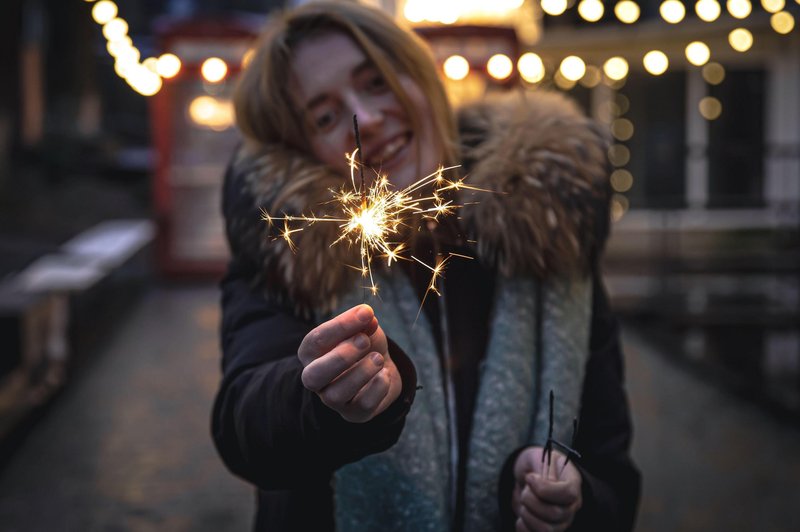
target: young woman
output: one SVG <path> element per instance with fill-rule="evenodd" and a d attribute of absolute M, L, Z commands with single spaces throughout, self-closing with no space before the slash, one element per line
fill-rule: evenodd
<path fill-rule="evenodd" d="M 598 258 L 608 230 L 608 189 L 605 136 L 568 101 L 554 94 L 521 95 L 452 112 L 430 55 L 420 40 L 378 11 L 351 3 L 315 2 L 271 20 L 235 93 L 236 118 L 245 140 L 224 181 L 224 211 L 233 258 L 222 286 L 224 374 L 214 407 L 212 432 L 219 452 L 231 471 L 258 486 L 257 530 L 630 530 L 634 522 L 640 478 L 628 455 L 631 429 L 625 393 L 618 331 L 598 275 Z M 363 305 L 363 279 L 345 264 L 359 264 L 357 249 L 331 245 L 339 229 L 335 224 L 317 223 L 296 234 L 297 253 L 273 238 L 259 211 L 320 214 L 334 189 L 350 181 L 345 154 L 354 150 L 353 114 L 358 117 L 364 166 L 384 172 L 395 187 L 404 187 L 443 165 L 462 164 L 458 171 L 476 186 L 498 192 L 472 197 L 458 215 L 407 234 L 410 247 L 430 261 L 449 252 L 473 255 L 477 260 L 452 260 L 441 284 L 442 297 L 428 297 L 418 319 L 417 313 L 429 279 L 425 273 L 403 264 L 376 271 L 381 295 Z M 575 416 L 581 420 L 574 444 L 581 457 L 568 460 L 557 450 L 549 467 L 540 459 L 549 434 L 549 390 L 555 391 L 553 437 L 569 445 Z"/>

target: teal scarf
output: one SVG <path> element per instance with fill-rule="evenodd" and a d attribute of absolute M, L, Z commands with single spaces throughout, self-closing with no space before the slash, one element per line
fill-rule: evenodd
<path fill-rule="evenodd" d="M 499 279 L 495 290 L 488 345 L 482 369 L 468 451 L 466 483 L 465 526 L 466 531 L 492 531 L 498 529 L 499 511 L 497 501 L 498 479 L 505 460 L 515 449 L 527 445 L 543 445 L 547 438 L 549 390 L 555 391 L 554 437 L 569 442 L 573 420 L 578 414 L 588 352 L 591 305 L 591 283 L 588 278 L 556 279 L 542 283 L 527 278 Z M 386 531 L 448 531 L 453 520 L 451 504 L 452 475 L 447 412 L 440 365 L 433 334 L 424 312 L 418 315 L 418 298 L 405 275 L 398 273 L 380 278 L 380 298 L 370 302 L 385 332 L 410 358 L 417 369 L 419 389 L 399 441 L 390 449 L 339 468 L 334 477 L 336 529 L 343 532 Z M 358 288 L 342 299 L 340 311 L 362 302 L 362 290 Z M 537 317 L 537 292 L 541 289 L 542 317 Z"/>

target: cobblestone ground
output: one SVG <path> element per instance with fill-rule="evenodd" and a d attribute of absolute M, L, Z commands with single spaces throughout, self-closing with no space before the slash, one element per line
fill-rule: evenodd
<path fill-rule="evenodd" d="M 211 287 L 158 288 L 145 295 L 102 350 L 96 353 L 37 425 L 0 476 L 0 531 L 205 531 L 248 530 L 252 519 L 253 491 L 226 471 L 216 454 L 209 436 L 209 410 L 219 373 L 217 288 Z"/>
<path fill-rule="evenodd" d="M 800 531 L 800 428 L 779 421 L 756 406 L 708 384 L 674 365 L 652 345 L 645 342 L 631 331 L 625 333 L 628 390 L 634 418 L 635 433 L 633 455 L 643 474 L 643 497 L 636 529 L 641 532 L 731 532 L 740 531 L 777 532 Z"/>
<path fill-rule="evenodd" d="M 209 409 L 218 378 L 217 292 L 214 286 L 157 288 L 145 295 L 102 349 L 85 365 L 0 474 L 0 531 L 248 531 L 252 514 L 252 490 L 226 472 L 212 447 L 208 432 Z M 782 424 L 751 405 L 713 387 L 678 368 L 632 331 L 625 331 L 629 391 L 635 423 L 634 455 L 644 475 L 644 494 L 637 529 L 642 532 L 705 531 L 800 531 L 800 455 L 800 429 Z"/>

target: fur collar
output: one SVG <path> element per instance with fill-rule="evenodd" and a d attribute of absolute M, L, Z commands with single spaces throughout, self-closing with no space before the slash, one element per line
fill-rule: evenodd
<path fill-rule="evenodd" d="M 461 232 L 475 242 L 475 255 L 505 276 L 526 275 L 545 278 L 553 274 L 586 271 L 598 255 L 607 235 L 609 190 L 606 135 L 597 124 L 583 116 L 574 103 L 559 94 L 538 92 L 524 95 L 515 93 L 464 108 L 458 115 L 461 144 L 462 166 L 458 171 L 472 185 L 500 193 L 460 198 L 458 203 L 475 202 L 460 209 Z M 272 297 L 287 298 L 301 311 L 333 309 L 343 292 L 353 287 L 358 274 L 343 264 L 358 265 L 358 249 L 342 244 L 331 246 L 340 228 L 334 223 L 318 223 L 292 235 L 298 249 L 294 252 L 276 236 L 278 231 L 252 219 L 253 207 L 264 208 L 271 214 L 323 214 L 330 209 L 330 189 L 340 188 L 343 178 L 304 156 L 280 146 L 269 146 L 252 155 L 243 150 L 235 157 L 231 174 L 235 186 L 256 202 L 245 209 L 248 215 L 226 209 L 229 236 L 234 252 L 259 254 L 251 258 L 260 270 L 254 281 Z"/>

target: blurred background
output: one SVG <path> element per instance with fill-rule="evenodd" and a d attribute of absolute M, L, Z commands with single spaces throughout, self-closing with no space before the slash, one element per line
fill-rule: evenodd
<path fill-rule="evenodd" d="M 219 209 L 222 172 L 238 139 L 229 95 L 255 37 L 269 12 L 286 4 L 277 0 L 4 0 L 0 20 L 0 524 L 3 530 L 247 530 L 253 513 L 252 489 L 228 474 L 214 452 L 208 433 L 209 409 L 219 376 L 217 283 L 227 256 Z M 635 425 L 634 455 L 645 480 L 637 530 L 800 530 L 800 296 L 800 28 L 800 0 L 376 0 L 371 2 L 408 24 L 430 43 L 453 102 L 468 102 L 498 91 L 559 90 L 569 95 L 612 133 L 613 228 L 605 259 L 606 284 L 623 325 L 629 394 Z"/>

